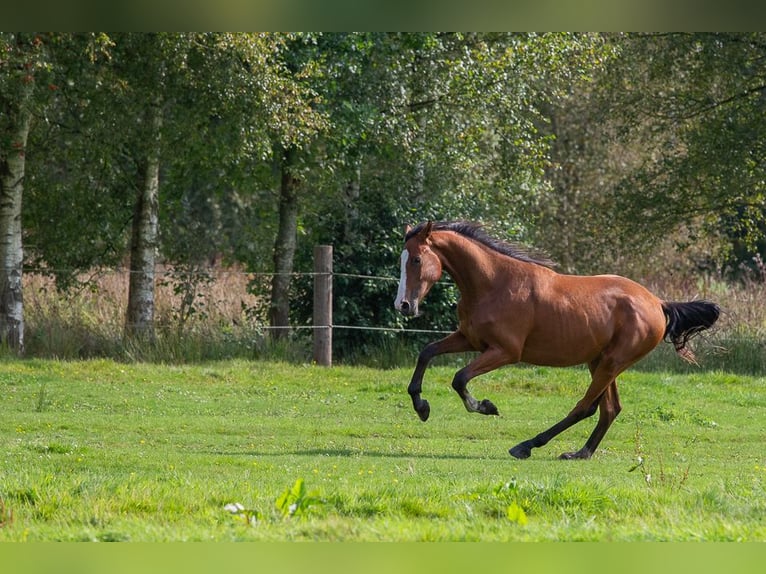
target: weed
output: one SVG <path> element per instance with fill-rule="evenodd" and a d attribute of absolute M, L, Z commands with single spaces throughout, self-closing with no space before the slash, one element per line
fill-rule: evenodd
<path fill-rule="evenodd" d="M 525 526 L 528 520 L 525 512 L 523 508 L 515 501 L 507 507 L 506 514 L 509 520 L 521 526 Z"/>
<path fill-rule="evenodd" d="M 318 495 L 318 491 L 307 491 L 303 478 L 298 478 L 292 487 L 288 487 L 277 499 L 275 503 L 277 509 L 281 512 L 282 516 L 287 518 L 295 516 L 296 517 L 306 516 L 312 506 L 316 506 L 322 502 Z"/>
<path fill-rule="evenodd" d="M 42 382 L 38 389 L 35 411 L 39 413 L 43 412 L 47 409 L 49 402 L 47 398 L 47 382 Z"/>
<path fill-rule="evenodd" d="M 251 526 L 255 526 L 264 518 L 261 512 L 255 509 L 247 509 L 240 503 L 229 503 L 224 506 L 224 510 L 230 513 L 236 517 L 244 521 L 244 523 Z"/>
<path fill-rule="evenodd" d="M 648 487 L 659 485 L 672 490 L 681 488 L 686 482 L 689 476 L 690 469 L 690 465 L 676 473 L 667 473 L 663 463 L 663 458 L 661 454 L 657 454 L 658 466 L 654 476 L 647 463 L 647 456 L 644 452 L 641 428 L 637 422 L 634 436 L 635 448 L 635 457 L 636 463 L 628 469 L 629 473 L 639 470 L 643 476 L 644 482 Z"/>
<path fill-rule="evenodd" d="M 5 528 L 3 527 L 10 526 L 13 522 L 13 512 L 11 508 L 6 506 L 4 499 L 0 498 L 0 528 Z"/>

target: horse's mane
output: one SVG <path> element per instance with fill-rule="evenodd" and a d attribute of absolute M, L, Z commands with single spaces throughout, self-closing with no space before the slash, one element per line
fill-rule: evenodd
<path fill-rule="evenodd" d="M 454 221 L 450 222 L 433 222 L 432 231 L 451 231 L 482 244 L 494 251 L 512 258 L 550 268 L 556 267 L 556 263 L 543 255 L 535 254 L 528 248 L 522 245 L 501 240 L 488 235 L 480 223 L 461 221 Z M 426 223 L 421 223 L 407 233 L 405 241 L 418 234 L 425 227 Z"/>

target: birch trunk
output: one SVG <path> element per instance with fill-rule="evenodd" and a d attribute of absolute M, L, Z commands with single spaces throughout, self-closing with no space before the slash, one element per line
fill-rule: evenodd
<path fill-rule="evenodd" d="M 289 293 L 297 240 L 298 197 L 299 181 L 293 176 L 292 171 L 295 161 L 295 150 L 289 150 L 285 153 L 282 163 L 279 208 L 279 224 L 274 249 L 274 275 L 272 279 L 270 311 L 270 324 L 272 328 L 272 338 L 279 339 L 288 335 L 290 306 Z"/>
<path fill-rule="evenodd" d="M 22 267 L 23 259 L 21 215 L 22 209 L 22 197 L 25 169 L 25 153 L 31 121 L 30 105 L 33 86 L 32 78 L 26 76 L 17 101 L 7 100 L 0 112 L 6 116 L 6 133 L 0 138 L 0 142 L 7 142 L 6 147 L 0 148 L 0 342 L 19 353 L 24 351 L 24 326 L 22 284 Z"/>
<path fill-rule="evenodd" d="M 149 109 L 149 122 L 152 128 L 149 147 L 141 186 L 137 194 L 132 224 L 132 233 L 130 257 L 130 274 L 127 311 L 125 328 L 128 336 L 152 339 L 154 334 L 155 266 L 158 241 L 159 177 L 162 116 L 161 102 L 155 102 Z"/>

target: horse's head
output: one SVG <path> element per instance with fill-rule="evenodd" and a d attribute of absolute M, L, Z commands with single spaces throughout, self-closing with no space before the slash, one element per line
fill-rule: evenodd
<path fill-rule="evenodd" d="M 401 275 L 394 307 L 406 316 L 418 316 L 418 307 L 434 283 L 440 279 L 442 272 L 442 267 L 440 259 L 431 249 L 431 240 L 432 222 L 428 222 L 413 230 L 408 225 L 405 231 L 405 248 L 401 256 Z"/>

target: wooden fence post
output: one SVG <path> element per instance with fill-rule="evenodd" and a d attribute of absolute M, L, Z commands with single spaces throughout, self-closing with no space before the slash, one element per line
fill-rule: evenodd
<path fill-rule="evenodd" d="M 324 366 L 331 366 L 332 362 L 332 297 L 333 249 L 331 245 L 316 245 L 313 252 L 314 264 L 313 326 L 313 359 L 316 364 Z"/>

